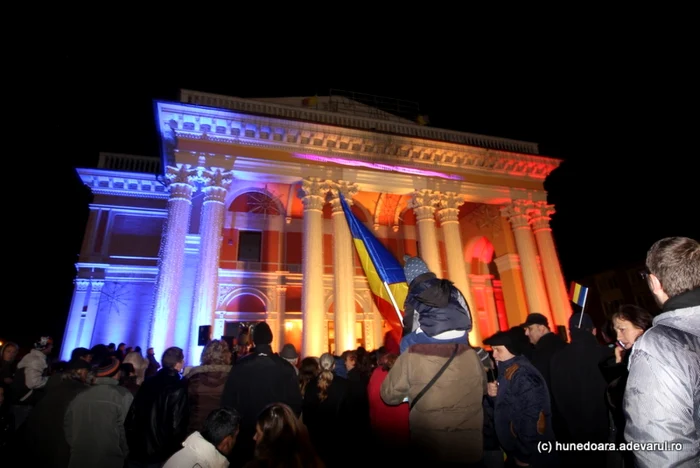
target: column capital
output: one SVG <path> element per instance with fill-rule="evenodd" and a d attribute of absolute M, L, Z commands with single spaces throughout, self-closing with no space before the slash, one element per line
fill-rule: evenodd
<path fill-rule="evenodd" d="M 75 279 L 74 282 L 76 289 L 76 291 L 85 291 L 87 290 L 90 283 L 90 281 L 86 279 Z"/>
<path fill-rule="evenodd" d="M 104 281 L 100 280 L 91 280 L 91 293 L 100 293 L 105 283 Z"/>
<path fill-rule="evenodd" d="M 198 177 L 198 171 L 185 164 L 182 164 L 177 167 L 169 166 L 166 169 L 165 178 L 169 181 L 168 188 L 170 192 L 170 199 L 177 199 L 189 201 L 195 188 L 194 183 Z"/>
<path fill-rule="evenodd" d="M 416 190 L 411 194 L 411 198 L 407 206 L 415 211 L 417 221 L 420 221 L 428 219 L 434 220 L 434 215 L 436 207 L 440 200 L 440 193 L 427 189 L 423 189 L 421 190 Z"/>
<path fill-rule="evenodd" d="M 511 270 L 520 270 L 521 268 L 519 254 L 505 254 L 499 257 L 493 259 L 499 271 L 504 272 Z"/>
<path fill-rule="evenodd" d="M 533 228 L 533 232 L 537 232 L 543 230 L 551 230 L 550 223 L 551 215 L 555 213 L 554 205 L 548 205 L 545 201 L 540 202 L 536 202 L 530 212 L 531 220 L 530 222 Z"/>
<path fill-rule="evenodd" d="M 459 207 L 465 203 L 464 197 L 454 192 L 446 192 L 439 195 L 439 205 L 438 216 L 442 224 L 451 223 L 458 223 Z"/>
<path fill-rule="evenodd" d="M 341 180 L 336 181 L 327 181 L 326 184 L 331 197 L 330 203 L 331 203 L 333 213 L 340 212 L 342 211 L 342 206 L 340 203 L 340 198 L 339 196 L 341 193 L 350 207 L 353 203 L 352 198 L 358 193 L 359 189 L 358 185 L 352 182 Z"/>
<path fill-rule="evenodd" d="M 277 294 L 280 295 L 286 295 L 287 287 L 285 286 L 277 286 L 276 289 Z"/>
<path fill-rule="evenodd" d="M 302 180 L 302 185 L 299 191 L 298 195 L 301 199 L 304 207 L 304 211 L 322 211 L 328 191 L 328 187 L 325 181 L 319 178 L 314 177 L 310 177 Z"/>
<path fill-rule="evenodd" d="M 509 220 L 514 230 L 528 228 L 530 219 L 530 213 L 533 207 L 533 203 L 528 200 L 514 200 L 509 204 L 501 208 L 501 214 Z"/>

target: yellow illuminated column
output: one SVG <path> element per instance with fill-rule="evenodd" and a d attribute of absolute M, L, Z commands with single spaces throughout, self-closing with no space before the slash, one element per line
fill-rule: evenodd
<path fill-rule="evenodd" d="M 161 355 L 168 347 L 183 344 L 174 342 L 176 323 L 176 313 L 180 298 L 180 289 L 185 257 L 185 241 L 189 226 L 191 210 L 191 199 L 194 188 L 191 182 L 196 176 L 196 171 L 192 170 L 186 165 L 182 165 L 178 168 L 172 167 L 167 168 L 167 177 L 170 181 L 168 187 L 170 194 L 167 207 L 168 211 L 159 254 L 158 273 L 155 286 L 155 299 L 149 333 L 149 347 L 153 347 L 156 355 Z"/>
<path fill-rule="evenodd" d="M 529 214 L 533 206 L 532 202 L 525 200 L 516 200 L 502 208 L 503 215 L 507 217 L 511 223 L 520 260 L 527 301 L 530 313 L 538 312 L 548 318 L 551 327 L 553 322 L 544 281 L 537 263 L 537 250 L 533 233 L 529 223 L 530 219 Z"/>
<path fill-rule="evenodd" d="M 201 213 L 199 261 L 196 275 L 191 322 L 191 326 L 189 362 L 197 362 L 202 351 L 202 346 L 198 346 L 199 330 L 200 325 L 214 325 L 216 304 L 218 292 L 218 276 L 222 231 L 225 214 L 225 200 L 228 188 L 232 180 L 232 172 L 222 172 L 219 168 L 201 172 L 201 179 L 204 183 L 202 190 L 204 197 Z"/>
<path fill-rule="evenodd" d="M 313 177 L 303 180 L 300 194 L 304 209 L 303 217 L 302 268 L 302 315 L 303 319 L 302 330 L 302 357 L 320 356 L 325 351 L 324 346 L 325 315 L 324 306 L 323 267 L 323 223 L 322 212 L 327 192 L 327 187 L 321 179 Z"/>
<path fill-rule="evenodd" d="M 334 295 L 334 322 L 335 344 L 337 354 L 350 350 L 356 349 L 356 320 L 354 290 L 354 259 L 353 252 L 354 248 L 351 233 L 340 200 L 339 194 L 343 195 L 349 206 L 352 204 L 352 198 L 358 191 L 357 185 L 343 180 L 336 182 L 329 182 L 329 189 L 331 197 L 333 225 Z"/>
<path fill-rule="evenodd" d="M 543 202 L 537 202 L 531 214 L 531 223 L 539 250 L 541 262 L 550 302 L 553 310 L 555 325 L 562 325 L 568 328 L 568 320 L 572 313 L 571 304 L 567 292 L 552 234 L 550 223 L 550 218 L 554 211 L 554 207 Z"/>
<path fill-rule="evenodd" d="M 439 197 L 439 208 L 438 214 L 443 232 L 447 262 L 448 277 L 463 294 L 472 313 L 472 328 L 469 334 L 469 340 L 472 346 L 480 346 L 482 337 L 478 324 L 478 318 L 475 313 L 474 305 L 469 278 L 467 274 L 466 267 L 462 253 L 462 244 L 458 218 L 459 208 L 464 202 L 464 198 L 453 192 L 447 192 Z"/>
<path fill-rule="evenodd" d="M 440 197 L 439 194 L 429 190 L 426 189 L 413 192 L 412 197 L 409 203 L 409 207 L 413 209 L 416 216 L 419 234 L 420 250 L 419 255 L 427 265 L 429 269 L 439 277 L 443 276 L 442 271 L 434 215 Z"/>
<path fill-rule="evenodd" d="M 276 296 L 277 305 L 278 327 L 277 334 L 279 338 L 277 342 L 278 344 L 278 352 L 281 352 L 281 348 L 286 344 L 285 336 L 286 332 L 286 325 L 285 321 L 286 309 L 286 286 L 278 285 L 276 290 L 277 298 Z"/>

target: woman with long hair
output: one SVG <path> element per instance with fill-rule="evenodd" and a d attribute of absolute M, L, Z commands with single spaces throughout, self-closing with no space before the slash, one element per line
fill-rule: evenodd
<path fill-rule="evenodd" d="M 317 378 L 308 383 L 305 391 L 302 412 L 302 418 L 307 427 L 312 441 L 326 465 L 333 466 L 342 460 L 347 460 L 346 442 L 349 437 L 353 437 L 352 413 L 353 409 L 351 405 L 349 384 L 347 380 L 334 374 L 334 370 L 336 363 L 335 359 L 331 354 L 325 353 L 319 358 L 320 372 Z"/>
<path fill-rule="evenodd" d="M 290 407 L 281 403 L 276 403 L 266 407 L 260 414 L 257 421 L 254 439 L 256 443 L 254 460 L 247 464 L 245 468 L 324 468 L 324 465 L 316 454 L 314 448 L 311 443 L 305 426 L 296 416 Z"/>

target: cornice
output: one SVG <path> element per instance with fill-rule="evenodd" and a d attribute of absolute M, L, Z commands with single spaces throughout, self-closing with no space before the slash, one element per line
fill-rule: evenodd
<path fill-rule="evenodd" d="M 125 196 L 139 198 L 148 198 L 167 199 L 169 194 L 165 186 L 155 178 L 153 174 L 126 172 L 95 168 L 78 168 L 76 170 L 83 183 L 95 194 Z"/>
<path fill-rule="evenodd" d="M 343 157 L 419 168 L 423 169 L 442 170 L 458 173 L 477 173 L 527 179 L 543 180 L 560 164 L 560 160 L 540 156 L 406 136 L 381 133 L 381 126 L 375 132 L 316 123 L 247 114 L 221 109 L 210 109 L 185 104 L 160 102 L 158 106 L 158 124 L 162 131 L 173 127 L 179 140 L 187 140 L 270 148 L 285 151 Z M 386 126 L 401 125 L 393 122 L 385 122 Z M 433 129 L 438 136 L 442 130 Z"/>
<path fill-rule="evenodd" d="M 393 119 L 379 118 L 342 113 L 311 107 L 303 108 L 271 102 L 266 100 L 247 99 L 188 90 L 182 89 L 179 94 L 181 103 L 209 106 L 219 109 L 227 109 L 252 114 L 282 117 L 287 119 L 309 121 L 343 127 L 409 136 L 433 140 L 437 140 L 477 147 L 496 149 L 531 154 L 538 154 L 538 144 L 531 142 L 417 125 L 413 122 L 402 119 Z M 390 115 L 379 110 L 380 114 Z"/>

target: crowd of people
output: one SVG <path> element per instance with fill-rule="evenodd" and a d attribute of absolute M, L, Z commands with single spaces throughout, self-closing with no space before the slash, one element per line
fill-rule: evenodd
<path fill-rule="evenodd" d="M 465 299 L 450 281 L 438 278 L 419 257 L 404 258 L 409 292 L 405 305 L 402 343 L 369 351 L 361 347 L 335 355 L 301 356 L 290 342 L 275 353 L 271 328 L 263 321 L 250 330 L 250 348 L 232 349 L 225 340 L 212 340 L 205 346 L 199 366 L 185 368 L 182 348 L 170 347 L 157 360 L 154 350 L 102 344 L 73 350 L 69 362 L 52 362 L 53 339 L 42 336 L 20 360 L 20 346 L 9 341 L 0 350 L 0 460 L 22 466 L 123 468 L 178 467 L 308 467 L 385 466 L 488 467 L 521 466 L 698 467 L 700 462 L 700 244 L 689 238 L 669 238 L 658 241 L 648 252 L 644 277 L 663 312 L 655 317 L 637 305 L 622 305 L 605 323 L 596 325 L 588 314 L 577 312 L 569 320 L 569 337 L 557 335 L 544 315 L 530 312 L 525 322 L 484 339 L 483 347 L 472 347 L 467 338 L 473 322 Z M 576 444 L 587 444 L 588 449 L 575 450 Z M 642 445 L 662 442 L 664 447 Z"/>

